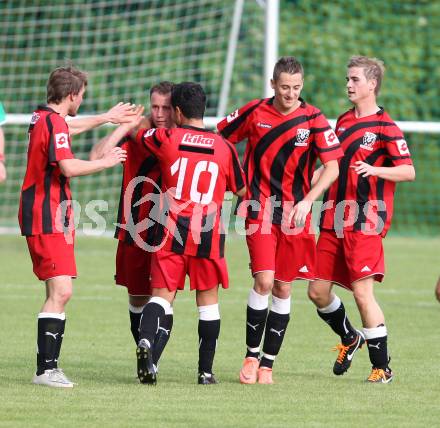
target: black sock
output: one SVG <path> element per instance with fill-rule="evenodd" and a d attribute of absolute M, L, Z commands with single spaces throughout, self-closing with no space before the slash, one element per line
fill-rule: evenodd
<path fill-rule="evenodd" d="M 341 340 L 344 345 L 347 345 L 353 342 L 356 337 L 357 333 L 353 326 L 351 324 L 346 314 L 344 305 L 343 306 L 342 300 L 339 307 L 336 311 L 328 313 L 324 313 L 318 310 L 317 309 L 318 316 L 322 319 L 331 327 L 333 331 L 341 337 Z"/>
<path fill-rule="evenodd" d="M 290 314 L 281 314 L 271 311 L 270 311 L 267 318 L 265 335 L 263 347 L 263 354 L 267 354 L 273 356 L 279 355 L 278 354 L 282 344 L 286 329 L 290 319 Z M 273 360 L 266 358 L 263 356 L 260 362 L 260 366 L 263 366 L 272 368 L 273 364 Z"/>
<path fill-rule="evenodd" d="M 147 339 L 153 348 L 155 337 L 158 331 L 160 318 L 165 314 L 164 308 L 160 305 L 154 302 L 150 303 L 150 302 L 145 305 L 143 310 L 140 322 L 139 340 Z"/>
<path fill-rule="evenodd" d="M 220 319 L 208 321 L 203 320 L 199 320 L 198 328 L 199 340 L 199 358 L 198 367 L 199 373 L 212 373 L 212 369 L 215 352 L 216 348 L 217 340 L 219 336 L 220 328 Z"/>
<path fill-rule="evenodd" d="M 66 320 L 66 319 L 62 320 L 61 321 L 61 326 L 60 333 L 57 337 L 57 341 L 55 355 L 54 361 L 55 363 L 55 368 L 59 367 L 58 366 L 58 362 L 61 350 L 61 347 L 64 335 Z"/>
<path fill-rule="evenodd" d="M 268 308 L 261 310 L 257 310 L 247 306 L 246 333 L 246 344 L 248 348 L 257 348 L 260 346 L 264 330 L 266 324 L 266 320 L 268 312 Z M 259 358 L 259 352 L 252 352 L 248 349 L 245 357 L 250 357 Z"/>
<path fill-rule="evenodd" d="M 45 370 L 57 368 L 56 360 L 61 348 L 61 342 L 58 347 L 58 341 L 62 342 L 60 337 L 63 331 L 64 321 L 57 318 L 38 318 L 38 325 L 37 348 L 37 375 L 41 375 Z"/>
<path fill-rule="evenodd" d="M 143 313 L 135 313 L 129 310 L 130 320 L 130 327 L 132 335 L 136 345 L 139 343 L 139 331 L 140 321 L 142 314 Z"/>
<path fill-rule="evenodd" d="M 383 369 L 385 370 L 388 366 L 388 361 L 387 340 L 387 336 L 382 336 L 384 337 L 380 337 L 367 340 L 368 350 L 371 363 L 373 367 Z"/>
<path fill-rule="evenodd" d="M 165 347 L 168 342 L 172 328 L 173 324 L 173 314 L 166 314 L 160 318 L 160 326 L 155 338 L 154 348 L 153 353 L 153 361 L 156 366 L 158 362 Z"/>

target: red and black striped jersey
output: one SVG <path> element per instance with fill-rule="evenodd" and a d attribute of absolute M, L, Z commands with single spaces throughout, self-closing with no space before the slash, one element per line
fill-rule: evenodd
<path fill-rule="evenodd" d="M 154 247 L 163 237 L 163 226 L 150 218 L 150 210 L 160 208 L 160 171 L 157 159 L 142 142 L 138 142 L 127 136 L 117 144 L 127 152 L 127 158 L 123 165 L 123 174 L 115 234 L 116 238 L 128 244 L 134 244 L 144 248 L 148 248 L 144 244 Z"/>
<path fill-rule="evenodd" d="M 323 163 L 340 158 L 343 154 L 338 140 L 325 117 L 319 109 L 300 100 L 301 104 L 296 110 L 285 116 L 273 106 L 273 98 L 254 100 L 229 115 L 216 126 L 223 136 L 233 143 L 247 139 L 243 163 L 247 184 L 247 201 L 258 201 L 259 209 L 250 203 L 247 214 L 249 218 L 262 220 L 265 211 L 271 210 L 273 214 L 271 218 L 272 223 L 281 224 L 285 207 L 289 210 L 309 192 L 317 158 Z"/>
<path fill-rule="evenodd" d="M 410 153 L 402 132 L 385 111 L 381 108 L 376 114 L 361 118 L 356 118 L 352 108 L 337 119 L 336 132 L 344 151 L 344 156 L 339 162 L 339 177 L 326 192 L 324 196 L 324 205 L 321 216 L 320 227 L 325 229 L 342 230 L 357 230 L 369 233 L 378 233 L 385 236 L 390 226 L 393 210 L 395 183 L 375 176 L 363 177 L 355 172 L 353 168 L 358 160 L 379 167 L 387 167 L 407 164 L 412 165 Z"/>
<path fill-rule="evenodd" d="M 46 106 L 39 106 L 33 114 L 29 128 L 29 139 L 26 171 L 21 191 L 18 219 L 22 235 L 28 236 L 42 234 L 62 233 L 73 227 L 73 211 L 71 205 L 71 193 L 69 183 L 69 179 L 62 175 L 57 161 L 74 158 L 71 148 L 71 142 L 67 123 L 58 113 Z"/>
<path fill-rule="evenodd" d="M 226 189 L 236 192 L 244 187 L 244 179 L 235 147 L 220 136 L 211 131 L 201 128 L 185 126 L 180 128 L 140 130 L 135 140 L 143 142 L 158 159 L 162 180 L 162 190 L 166 204 L 167 217 L 164 249 L 179 254 L 185 254 L 198 257 L 215 259 L 224 257 L 224 248 L 225 234 L 221 218 L 222 205 Z"/>

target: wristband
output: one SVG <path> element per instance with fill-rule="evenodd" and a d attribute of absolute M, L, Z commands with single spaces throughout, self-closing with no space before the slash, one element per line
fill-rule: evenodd
<path fill-rule="evenodd" d="M 5 155 L 4 154 L 0 154 L 0 162 L 4 162 L 5 160 Z"/>

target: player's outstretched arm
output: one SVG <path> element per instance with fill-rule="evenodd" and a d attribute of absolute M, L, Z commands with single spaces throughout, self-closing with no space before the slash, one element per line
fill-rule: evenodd
<path fill-rule="evenodd" d="M 114 147 L 111 151 L 102 158 L 92 161 L 76 159 L 66 159 L 59 161 L 59 166 L 63 175 L 66 177 L 72 177 L 92 174 L 114 166 L 126 160 L 126 151 L 118 147 Z"/>
<path fill-rule="evenodd" d="M 115 142 L 110 140 L 109 142 L 110 134 L 102 139 L 96 144 L 93 146 L 89 155 L 89 159 L 92 160 L 100 159 L 114 147 L 119 143 L 119 141 Z M 143 117 L 140 122 L 140 123 L 137 127 L 130 130 L 130 136 L 134 139 L 137 132 L 140 128 L 151 129 L 151 122 L 149 118 Z M 135 110 L 136 114 L 142 109 L 143 112 L 143 107 L 139 105 Z"/>
<path fill-rule="evenodd" d="M 89 130 L 107 123 L 112 123 L 119 124 L 131 121 L 136 114 L 134 110 L 134 105 L 130 103 L 124 103 L 120 102 L 104 113 L 81 118 L 74 118 L 67 121 L 70 135 L 75 135 Z"/>
<path fill-rule="evenodd" d="M 414 166 L 412 165 L 400 165 L 392 167 L 377 167 L 361 161 L 357 161 L 354 165 L 351 166 L 359 176 L 360 174 L 362 177 L 375 176 L 387 180 L 395 182 L 414 181 L 416 176 Z"/>
<path fill-rule="evenodd" d="M 316 184 L 320 177 L 324 169 L 324 167 L 322 164 L 320 167 L 315 170 L 312 177 L 311 184 L 312 187 Z"/>
<path fill-rule="evenodd" d="M 108 139 L 108 143 L 114 147 L 111 150 L 99 159 L 88 161 L 76 159 L 64 159 L 59 162 L 59 166 L 63 175 L 67 177 L 80 176 L 95 173 L 114 166 L 126 160 L 126 151 L 119 147 L 115 147 L 118 141 L 119 141 L 132 129 L 137 127 L 142 119 L 143 107 L 141 106 L 135 109 L 136 115 L 132 118 L 131 122 L 127 122 L 122 124 L 111 133 Z"/>
<path fill-rule="evenodd" d="M 294 207 L 292 211 L 292 215 L 295 225 L 300 226 L 305 225 L 306 218 L 312 207 L 313 202 L 317 200 L 322 193 L 335 181 L 339 174 L 339 166 L 337 160 L 330 160 L 321 167 L 323 168 L 309 192 L 302 201 L 298 202 Z"/>

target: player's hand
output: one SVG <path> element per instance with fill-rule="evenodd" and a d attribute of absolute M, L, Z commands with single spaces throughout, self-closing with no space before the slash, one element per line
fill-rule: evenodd
<path fill-rule="evenodd" d="M 295 205 L 291 213 L 291 219 L 296 227 L 301 227 L 305 225 L 306 220 L 307 216 L 311 210 L 312 206 L 312 202 L 308 200 L 302 200 Z"/>
<path fill-rule="evenodd" d="M 349 166 L 354 169 L 357 174 L 363 176 L 361 177 L 376 176 L 377 174 L 377 168 L 367 163 L 360 161 L 356 161 L 354 165 Z"/>
<path fill-rule="evenodd" d="M 127 157 L 127 152 L 121 148 L 119 147 L 114 147 L 111 151 L 106 154 L 102 159 L 106 168 L 109 168 L 114 166 L 120 163 L 125 161 Z"/>
<path fill-rule="evenodd" d="M 148 116 L 144 116 L 141 120 L 140 125 L 139 123 L 139 128 L 146 129 L 150 129 L 154 127 L 152 120 L 150 115 Z"/>
<path fill-rule="evenodd" d="M 145 119 L 142 115 L 144 111 L 144 107 L 141 105 L 137 105 L 133 110 L 133 116 L 126 122 L 120 125 L 124 128 L 127 133 L 134 129 L 139 127 L 140 123 Z"/>
<path fill-rule="evenodd" d="M 0 182 L 2 182 L 6 180 L 7 175 L 6 168 L 3 162 L 1 160 L 0 162 Z"/>
<path fill-rule="evenodd" d="M 130 122 L 136 114 L 135 105 L 130 103 L 124 103 L 120 102 L 114 106 L 109 110 L 105 114 L 107 121 L 113 123 L 118 124 L 123 123 Z"/>

